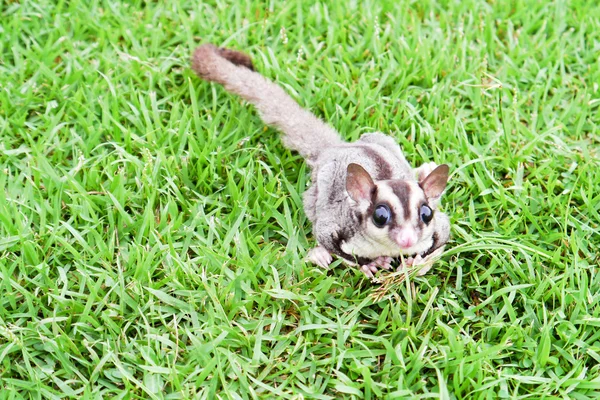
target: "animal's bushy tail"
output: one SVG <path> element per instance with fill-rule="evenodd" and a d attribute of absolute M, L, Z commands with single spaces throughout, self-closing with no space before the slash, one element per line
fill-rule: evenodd
<path fill-rule="evenodd" d="M 291 149 L 296 151 L 309 160 L 315 160 L 321 151 L 328 147 L 344 143 L 335 130 L 308 111 L 300 107 L 281 87 L 254 71 L 250 57 L 243 53 L 227 49 L 217 47 L 211 44 L 204 44 L 196 49 L 192 58 L 192 68 L 203 79 L 222 84 L 227 90 L 240 96 L 255 106 L 266 124 L 275 126 L 283 132 L 283 143 Z"/>

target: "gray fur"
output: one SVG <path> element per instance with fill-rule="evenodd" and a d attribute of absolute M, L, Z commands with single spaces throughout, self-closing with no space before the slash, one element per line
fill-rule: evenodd
<path fill-rule="evenodd" d="M 193 54 L 192 67 L 197 74 L 204 79 L 222 84 L 227 90 L 240 96 L 255 105 L 265 123 L 276 127 L 285 133 L 282 140 L 287 147 L 298 152 L 310 162 L 319 156 L 322 149 L 343 144 L 342 140 L 335 130 L 306 110 L 302 108 L 278 86 L 264 77 L 248 68 L 236 65 L 220 55 L 219 49 L 212 45 L 206 44 L 197 49 Z M 233 54 L 233 50 L 228 53 Z"/>
<path fill-rule="evenodd" d="M 222 84 L 226 90 L 239 95 L 257 108 L 266 124 L 279 128 L 283 133 L 283 143 L 306 158 L 311 168 L 312 184 L 303 195 L 305 213 L 313 225 L 313 233 L 320 245 L 311 252 L 310 259 L 324 267 L 332 261 L 326 252 L 343 257 L 349 263 L 369 266 L 362 269 L 369 276 L 380 267 L 389 267 L 388 258 L 403 255 L 426 255 L 445 245 L 449 237 L 450 228 L 448 216 L 436 210 L 441 193 L 428 204 L 434 211 L 434 217 L 428 225 L 420 221 L 419 207 L 429 201 L 417 179 L 434 187 L 436 194 L 445 187 L 444 177 L 426 180 L 427 176 L 436 168 L 434 163 L 425 164 L 416 170 L 411 168 L 396 142 L 390 137 L 378 132 L 365 134 L 355 143 L 344 142 L 335 130 L 301 107 L 280 87 L 252 70 L 251 59 L 242 53 L 205 44 L 195 50 L 192 61 L 192 68 L 201 78 Z M 347 167 L 353 163 L 363 167 L 374 181 L 372 198 L 353 200 L 347 192 Z M 381 229 L 374 226 L 371 217 L 376 204 L 389 204 L 394 216 L 393 222 Z M 408 246 L 402 249 L 398 242 Z M 399 198 L 405 192 L 407 197 Z"/>

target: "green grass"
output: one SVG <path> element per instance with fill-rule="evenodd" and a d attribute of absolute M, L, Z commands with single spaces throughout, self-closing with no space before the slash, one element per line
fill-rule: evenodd
<path fill-rule="evenodd" d="M 325 2 L 301 1 L 197 1 L 133 2 L 0 0 L 0 398 L 404 398 L 592 398 L 600 394 L 600 60 L 600 6 L 593 1 L 409 1 Z M 440 262 L 424 278 L 385 277 L 382 285 L 373 285 L 357 271 L 338 264 L 328 273 L 301 260 L 315 243 L 300 201 L 309 173 L 301 158 L 283 148 L 275 130 L 265 129 L 255 111 L 217 86 L 199 81 L 188 68 L 192 48 L 206 41 L 249 51 L 260 71 L 285 87 L 296 99 L 351 139 L 378 129 L 396 137 L 413 165 L 432 160 L 450 164 L 453 172 L 443 206 L 453 221 L 452 240 Z"/>

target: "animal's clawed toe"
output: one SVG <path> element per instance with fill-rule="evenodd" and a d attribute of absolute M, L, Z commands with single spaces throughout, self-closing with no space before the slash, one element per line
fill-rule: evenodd
<path fill-rule="evenodd" d="M 389 271 L 392 267 L 393 258 L 388 256 L 380 256 L 382 257 L 378 257 L 375 261 L 379 267 Z"/>
<path fill-rule="evenodd" d="M 413 270 L 417 270 L 416 276 L 422 276 L 426 274 L 432 267 L 436 260 L 442 255 L 444 250 L 444 246 L 441 247 L 424 257 L 418 254 L 413 257 L 409 257 L 403 260 L 405 261 L 399 265 L 397 270 L 399 271 L 406 267 L 412 267 Z"/>
<path fill-rule="evenodd" d="M 391 257 L 385 256 L 380 256 L 371 262 L 367 264 L 361 266 L 361 271 L 369 278 L 373 278 L 375 273 L 381 268 L 388 270 L 391 269 L 391 264 L 393 260 Z"/>
<path fill-rule="evenodd" d="M 367 265 L 362 265 L 360 268 L 367 278 L 373 278 L 374 276 L 374 272 L 378 271 L 377 270 L 375 267 L 375 271 L 372 270 L 371 265 L 372 264 L 365 264 Z"/>
<path fill-rule="evenodd" d="M 318 246 L 310 250 L 306 258 L 309 261 L 323 268 L 327 269 L 331 263 L 333 259 L 331 255 L 328 250 L 321 246 Z"/>

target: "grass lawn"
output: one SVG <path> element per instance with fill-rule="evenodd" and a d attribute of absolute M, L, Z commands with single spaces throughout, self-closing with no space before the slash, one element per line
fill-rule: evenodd
<path fill-rule="evenodd" d="M 165 1 L 149 2 L 0 0 L 0 399 L 39 398 L 298 398 L 561 398 L 584 399 L 600 395 L 600 6 L 594 1 L 364 1 Z M 265 127 L 253 109 L 218 86 L 200 81 L 189 68 L 190 52 L 203 41 L 248 51 L 260 72 L 282 84 L 295 99 L 338 129 L 349 141 L 375 129 L 394 135 L 413 165 L 428 161 L 450 164 L 452 174 L 443 205 L 452 222 L 452 238 L 442 258 L 425 277 L 383 276 L 381 284 L 372 284 L 357 270 L 335 263 L 329 272 L 302 261 L 314 243 L 310 225 L 302 211 L 301 194 L 307 186 L 308 170 L 302 159 L 283 147 L 276 131 Z"/>

